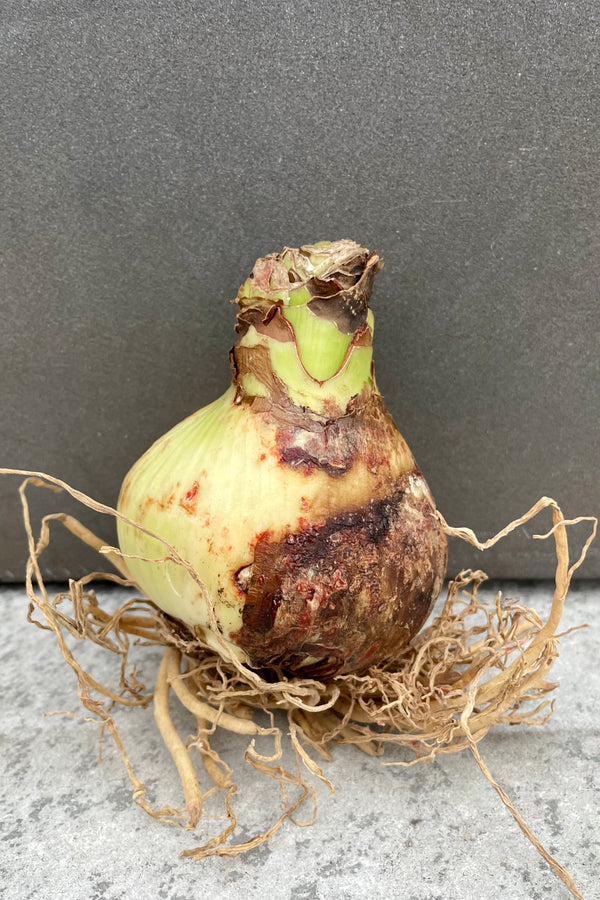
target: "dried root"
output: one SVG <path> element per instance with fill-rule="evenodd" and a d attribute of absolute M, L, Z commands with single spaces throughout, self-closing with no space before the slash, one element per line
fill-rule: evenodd
<path fill-rule="evenodd" d="M 575 897 L 581 897 L 568 873 L 540 844 L 485 765 L 477 745 L 491 727 L 502 723 L 544 725 L 553 711 L 548 695 L 558 686 L 546 679 L 558 654 L 558 627 L 570 582 L 595 536 L 597 523 L 591 516 L 565 520 L 556 501 L 545 497 L 489 541 L 480 542 L 469 528 L 452 528 L 442 519 L 445 532 L 483 551 L 544 510 L 552 510 L 553 528 L 536 539 L 554 538 L 557 560 L 554 595 L 548 618 L 544 623 L 533 609 L 497 594 L 493 605 L 481 601 L 477 593 L 486 576 L 482 571 L 463 571 L 449 584 L 447 599 L 440 615 L 413 640 L 400 659 L 362 675 L 339 675 L 327 683 L 312 679 L 284 678 L 270 683 L 237 661 L 227 662 L 181 625 L 144 599 L 130 599 L 111 615 L 102 610 L 90 585 L 99 578 L 135 588 L 128 574 L 126 561 L 115 548 L 108 548 L 73 517 L 54 513 L 43 518 L 38 539 L 34 538 L 25 491 L 28 483 L 66 491 L 92 509 L 115 516 L 121 515 L 46 474 L 0 469 L 0 473 L 27 476 L 20 489 L 29 547 L 26 588 L 30 603 L 28 618 L 40 627 L 54 632 L 64 658 L 76 674 L 82 704 L 114 739 L 131 781 L 134 801 L 154 818 L 194 828 L 202 817 L 205 800 L 221 791 L 227 825 L 207 843 L 182 854 L 197 860 L 211 855 L 235 856 L 268 840 L 287 818 L 300 825 L 310 825 L 316 814 L 316 793 L 307 778 L 314 777 L 334 791 L 315 757 L 330 761 L 335 744 L 352 744 L 369 755 L 382 757 L 389 745 L 405 750 L 409 757 L 387 761 L 383 765 L 408 765 L 429 761 L 439 755 L 469 749 L 486 779 L 491 783 L 521 829 Z M 178 770 L 186 807 L 154 809 L 146 799 L 144 786 L 134 773 L 111 711 L 118 706 L 147 706 L 153 702 L 156 724 Z M 237 825 L 232 801 L 237 790 L 233 772 L 211 746 L 210 737 L 219 727 L 249 738 L 244 760 L 261 774 L 278 782 L 283 801 L 281 814 L 270 829 L 243 843 L 229 844 Z M 49 542 L 51 522 L 59 521 L 81 540 L 103 553 L 121 574 L 95 573 L 69 583 L 69 591 L 49 598 L 38 561 Z M 74 656 L 65 635 L 99 645 L 119 658 L 119 691 L 99 685 Z M 166 647 L 152 695 L 140 683 L 129 658 L 133 645 Z M 169 709 L 170 691 L 196 719 L 196 737 L 187 746 L 175 727 Z M 582 522 L 591 526 L 578 560 L 570 566 L 567 528 Z M 285 710 L 296 771 L 289 771 L 281 765 L 284 735 L 272 712 Z M 203 589 L 200 576 L 162 538 L 167 558 L 185 567 Z M 310 821 L 298 822 L 294 815 L 310 797 L 313 809 Z M 260 736 L 273 740 L 272 755 L 259 754 L 254 740 Z M 44 615 L 45 625 L 32 618 L 36 608 Z M 203 771 L 200 777 L 194 760 L 199 756 Z M 267 728 L 258 724 L 257 718 L 270 722 Z"/>

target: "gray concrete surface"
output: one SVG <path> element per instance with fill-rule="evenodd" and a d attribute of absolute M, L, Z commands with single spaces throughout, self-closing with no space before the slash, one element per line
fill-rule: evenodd
<path fill-rule="evenodd" d="M 429 766 L 390 768 L 349 748 L 341 748 L 325 772 L 339 790 L 333 797 L 319 788 L 319 814 L 313 827 L 299 829 L 288 821 L 268 845 L 236 859 L 211 859 L 195 864 L 178 856 L 209 833 L 200 828 L 196 835 L 154 821 L 132 803 L 129 783 L 112 743 L 105 741 L 102 763 L 97 765 L 97 727 L 78 719 L 44 714 L 54 710 L 80 712 L 73 677 L 60 658 L 53 636 L 25 622 L 27 603 L 21 587 L 2 588 L 3 636 L 0 658 L 2 692 L 0 794 L 0 894 L 19 900 L 150 898 L 176 900 L 193 897 L 287 900 L 328 900 L 365 897 L 440 900 L 568 898 L 569 894 L 529 844 L 467 754 L 446 757 Z M 480 744 L 484 759 L 541 841 L 568 868 L 586 900 L 600 897 L 600 729 L 596 712 L 600 678 L 598 667 L 600 585 L 583 581 L 574 586 L 564 614 L 565 628 L 588 622 L 590 627 L 565 636 L 554 672 L 561 680 L 554 717 L 544 729 L 498 728 Z M 176 774 L 156 734 L 151 712 L 130 711 L 121 719 L 124 739 L 153 802 L 179 802 Z M 240 787 L 237 804 L 242 836 L 246 838 L 272 822 L 279 799 L 276 791 L 240 762 L 245 741 L 223 734 L 218 747 L 236 766 Z M 521 596 L 545 614 L 549 606 L 549 584 L 504 584 L 508 596 Z M 85 659 L 100 679 L 109 672 L 111 662 L 93 647 L 84 646 Z M 145 650 L 141 679 L 153 680 L 159 653 Z M 192 726 L 182 713 L 176 720 L 184 732 Z"/>

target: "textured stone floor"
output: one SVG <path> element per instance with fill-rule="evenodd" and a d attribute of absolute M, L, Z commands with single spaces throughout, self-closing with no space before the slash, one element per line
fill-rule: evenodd
<path fill-rule="evenodd" d="M 160 898 L 182 900 L 192 897 L 285 900 L 334 900 L 363 897 L 438 900 L 569 898 L 568 892 L 529 844 L 467 753 L 444 757 L 432 765 L 408 768 L 387 767 L 351 748 L 340 748 L 325 772 L 338 789 L 334 796 L 318 786 L 319 812 L 314 826 L 300 829 L 288 821 L 267 846 L 238 858 L 212 858 L 196 864 L 179 857 L 180 851 L 196 845 L 216 824 L 200 827 L 197 835 L 153 821 L 132 802 L 130 785 L 111 740 L 105 740 L 102 764 L 98 764 L 98 726 L 66 715 L 45 716 L 48 711 L 80 712 L 73 675 L 60 658 L 53 635 L 31 626 L 25 619 L 27 605 L 22 588 L 6 587 L 0 590 L 3 618 L 0 658 L 1 695 L 0 764 L 0 894 L 10 898 L 113 900 L 117 898 Z M 600 629 L 596 623 L 600 606 L 600 584 L 574 584 L 563 619 L 565 628 L 588 622 L 592 626 L 564 637 L 554 673 L 560 680 L 554 717 L 544 728 L 498 728 L 479 745 L 486 762 L 539 839 L 567 867 L 586 900 L 600 897 L 600 722 L 598 717 Z M 121 720 L 124 741 L 153 803 L 181 802 L 174 768 L 156 733 L 151 711 L 130 710 Z M 276 790 L 241 761 L 245 740 L 224 733 L 216 745 L 235 767 L 240 787 L 237 799 L 241 838 L 247 838 L 270 825 L 280 799 Z M 519 596 L 543 614 L 549 609 L 550 584 L 503 584 L 508 596 Z M 112 660 L 94 647 L 84 646 L 86 662 L 100 679 L 110 671 Z M 153 681 L 159 652 L 144 650 L 141 678 Z M 191 726 L 184 713 L 173 713 L 184 734 Z"/>

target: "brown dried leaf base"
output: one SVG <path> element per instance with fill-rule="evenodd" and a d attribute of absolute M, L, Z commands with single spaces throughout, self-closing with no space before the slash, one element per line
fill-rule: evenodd
<path fill-rule="evenodd" d="M 194 828 L 202 818 L 205 800 L 222 791 L 227 825 L 206 844 L 182 853 L 196 860 L 212 855 L 235 856 L 268 840 L 287 818 L 301 826 L 314 822 L 317 806 L 311 775 L 334 790 L 315 757 L 330 759 L 335 744 L 352 744 L 372 756 L 382 756 L 389 744 L 410 750 L 410 760 L 383 764 L 406 765 L 433 760 L 439 754 L 470 749 L 483 775 L 491 783 L 527 837 L 575 897 L 581 896 L 569 874 L 540 844 L 488 770 L 477 745 L 491 727 L 502 723 L 544 725 L 553 710 L 547 695 L 558 685 L 546 680 L 558 652 L 558 627 L 571 577 L 583 560 L 596 532 L 597 521 L 589 516 L 566 521 L 555 501 L 545 497 L 488 542 L 480 543 L 470 529 L 449 527 L 440 515 L 446 533 L 484 550 L 549 507 L 554 526 L 538 539 L 554 538 L 557 558 L 554 597 L 546 623 L 532 608 L 497 595 L 493 606 L 480 601 L 477 591 L 486 577 L 482 571 L 463 571 L 449 584 L 447 600 L 440 615 L 416 637 L 400 659 L 362 675 L 341 675 L 328 682 L 295 678 L 269 682 L 237 661 L 227 662 L 181 625 L 144 599 L 131 599 L 111 614 L 102 610 L 89 584 L 100 578 L 135 588 L 119 550 L 107 547 L 73 517 L 54 513 L 43 518 L 37 542 L 33 534 L 25 491 L 28 483 L 64 490 L 92 509 L 123 518 L 120 514 L 45 474 L 0 468 L 0 473 L 27 476 L 20 489 L 29 546 L 27 570 L 28 618 L 38 626 L 54 632 L 63 656 L 77 675 L 81 703 L 112 736 L 132 783 L 134 801 L 154 818 Z M 147 706 L 152 703 L 159 730 L 179 772 L 186 808 L 153 808 L 146 798 L 144 785 L 135 775 L 112 714 L 114 706 Z M 283 800 L 281 814 L 268 830 L 241 844 L 226 843 L 236 830 L 234 773 L 211 746 L 210 737 L 218 727 L 249 737 L 244 761 L 279 784 Z M 58 520 L 75 535 L 107 556 L 121 574 L 93 573 L 69 584 L 69 592 L 48 597 L 38 560 L 49 542 L 51 521 Z M 88 640 L 115 654 L 119 661 L 119 690 L 112 690 L 98 683 L 74 657 L 65 635 Z M 153 694 L 146 692 L 128 658 L 133 644 L 158 644 L 166 646 Z M 186 744 L 174 726 L 169 710 L 170 690 L 196 718 L 196 737 Z M 592 525 L 578 560 L 570 566 L 566 527 L 585 521 Z M 272 715 L 274 710 L 285 710 L 296 771 L 281 766 L 284 734 Z M 164 540 L 167 558 L 186 567 L 202 588 L 200 577 Z M 259 735 L 273 740 L 272 755 L 260 755 L 254 742 Z M 309 797 L 313 801 L 310 821 L 298 822 L 294 815 Z M 32 619 L 36 607 L 44 614 L 45 625 Z M 199 757 L 205 773 L 200 778 L 193 761 Z M 271 725 L 257 725 L 256 714 Z"/>

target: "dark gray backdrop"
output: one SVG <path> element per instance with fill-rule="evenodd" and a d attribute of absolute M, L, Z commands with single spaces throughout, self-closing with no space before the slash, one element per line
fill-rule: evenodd
<path fill-rule="evenodd" d="M 377 376 L 380 387 L 448 519 L 489 536 L 544 494 L 556 496 L 568 516 L 599 512 L 599 341 L 598 270 L 600 239 L 599 93 L 600 9 L 597 3 L 453 2 L 253 2 L 134 0 L 127 2 L 5 2 L 0 13 L 2 120 L 0 155 L 1 403 L 0 464 L 46 470 L 107 503 L 114 503 L 125 471 L 158 435 L 226 388 L 234 309 L 228 303 L 258 255 L 289 245 L 347 236 L 379 251 L 387 260 L 375 290 Z M 552 574 L 552 546 L 532 541 L 530 526 L 486 556 L 453 546 L 450 567 L 483 566 L 494 576 L 537 577 Z M 0 578 L 22 579 L 25 551 L 14 478 L 0 480 Z M 46 561 L 54 578 L 80 573 L 96 561 L 62 538 Z M 34 512 L 75 506 L 46 493 L 34 500 Z M 115 540 L 111 521 L 83 512 L 82 518 L 109 540 Z M 584 573 L 600 574 L 597 545 Z"/>

